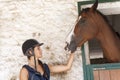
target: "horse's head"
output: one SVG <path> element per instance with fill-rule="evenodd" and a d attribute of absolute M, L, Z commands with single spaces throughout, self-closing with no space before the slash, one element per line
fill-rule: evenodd
<path fill-rule="evenodd" d="M 98 31 L 97 25 L 96 21 L 97 23 L 96 19 L 97 20 L 96 16 L 97 12 L 96 11 L 98 4 L 98 0 L 96 0 L 96 1 L 91 8 L 86 8 L 81 11 L 79 18 L 77 21 L 77 23 L 71 33 L 67 39 L 66 44 L 67 42 L 67 46 L 65 48 L 71 51 L 72 52 L 73 52 L 77 49 L 76 48 L 80 46 L 88 40 L 91 39 L 96 36 L 96 35 Z"/>

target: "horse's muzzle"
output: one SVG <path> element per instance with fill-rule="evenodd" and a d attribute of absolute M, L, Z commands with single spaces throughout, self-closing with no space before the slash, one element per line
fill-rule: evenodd
<path fill-rule="evenodd" d="M 76 42 L 75 41 L 71 41 L 70 44 L 66 42 L 66 45 L 64 49 L 70 51 L 71 51 L 71 53 L 75 52 L 77 48 Z"/>

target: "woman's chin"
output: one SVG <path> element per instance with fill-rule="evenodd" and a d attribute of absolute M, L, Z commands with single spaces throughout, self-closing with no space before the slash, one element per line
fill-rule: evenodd
<path fill-rule="evenodd" d="M 39 58 L 42 58 L 42 55 L 40 55 Z"/>

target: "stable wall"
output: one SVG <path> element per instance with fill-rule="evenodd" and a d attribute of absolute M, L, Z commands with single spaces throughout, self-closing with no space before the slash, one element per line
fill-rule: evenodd
<path fill-rule="evenodd" d="M 74 25 L 77 18 L 78 13 L 77 8 L 77 4 L 78 0 L 0 0 L 0 80 L 19 80 L 19 72 L 22 66 L 22 65 L 27 64 L 27 57 L 23 56 L 21 48 L 22 44 L 25 40 L 30 38 L 34 38 L 41 42 L 44 42 L 44 45 L 42 46 L 43 58 L 41 59 L 43 62 L 55 65 L 58 64 L 65 64 L 67 61 L 69 55 L 68 52 L 64 51 L 64 46 L 65 40 L 70 30 Z M 75 59 L 71 70 L 65 73 L 63 73 L 51 75 L 51 80 L 83 80 L 82 62 L 81 59 L 81 52 L 80 50 L 75 53 Z"/>

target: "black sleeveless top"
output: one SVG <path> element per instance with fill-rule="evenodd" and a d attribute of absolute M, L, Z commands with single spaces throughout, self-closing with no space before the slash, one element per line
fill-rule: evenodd
<path fill-rule="evenodd" d="M 50 80 L 50 72 L 49 68 L 47 64 L 43 64 L 44 70 L 46 71 L 47 77 L 45 77 L 45 76 L 40 74 L 40 73 L 36 71 L 31 67 L 28 65 L 24 65 L 23 67 L 27 69 L 29 74 L 29 76 L 28 80 Z"/>

